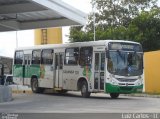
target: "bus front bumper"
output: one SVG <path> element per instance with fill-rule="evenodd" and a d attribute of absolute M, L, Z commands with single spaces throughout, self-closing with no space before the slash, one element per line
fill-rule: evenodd
<path fill-rule="evenodd" d="M 108 93 L 118 93 L 122 94 L 137 93 L 142 93 L 143 89 L 143 85 L 137 86 L 121 86 L 113 85 L 109 83 L 106 83 L 105 86 L 105 92 Z"/>

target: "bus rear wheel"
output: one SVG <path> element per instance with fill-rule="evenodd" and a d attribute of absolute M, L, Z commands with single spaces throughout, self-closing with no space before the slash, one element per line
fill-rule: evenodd
<path fill-rule="evenodd" d="M 114 99 L 118 98 L 119 97 L 119 93 L 110 93 L 111 98 Z"/>
<path fill-rule="evenodd" d="M 87 98 L 91 97 L 90 96 L 90 92 L 88 92 L 88 85 L 86 81 L 83 81 L 81 87 L 81 93 L 82 97 Z"/>
<path fill-rule="evenodd" d="M 44 89 L 43 88 L 39 88 L 38 86 L 38 82 L 37 78 L 33 78 L 31 82 L 31 88 L 33 93 L 43 93 Z"/>

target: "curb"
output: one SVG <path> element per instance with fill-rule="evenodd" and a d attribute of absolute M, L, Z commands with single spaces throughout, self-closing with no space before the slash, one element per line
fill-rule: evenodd
<path fill-rule="evenodd" d="M 30 90 L 12 90 L 12 93 L 15 94 L 32 94 L 34 93 Z"/>
<path fill-rule="evenodd" d="M 147 97 L 156 98 L 160 98 L 160 95 L 152 94 L 147 94 L 144 93 L 140 94 L 122 94 L 125 96 L 140 97 Z"/>

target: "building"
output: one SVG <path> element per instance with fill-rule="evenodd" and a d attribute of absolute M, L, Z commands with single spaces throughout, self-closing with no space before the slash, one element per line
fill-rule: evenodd
<path fill-rule="evenodd" d="M 0 56 L 0 74 L 1 76 L 4 70 L 4 74 L 11 74 L 12 72 L 12 66 L 13 58 L 8 57 Z"/>

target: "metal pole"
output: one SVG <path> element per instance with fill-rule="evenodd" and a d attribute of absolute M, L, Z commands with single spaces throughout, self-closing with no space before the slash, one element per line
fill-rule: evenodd
<path fill-rule="evenodd" d="M 93 20 L 94 28 L 94 42 L 96 40 L 96 36 L 95 29 L 95 11 L 94 14 L 94 22 Z"/>
<path fill-rule="evenodd" d="M 96 39 L 95 26 L 95 4 L 94 0 L 92 0 L 92 5 L 93 17 L 93 24 L 94 36 L 94 42 Z"/>
<path fill-rule="evenodd" d="M 18 35 L 16 30 L 16 48 L 18 48 Z"/>

